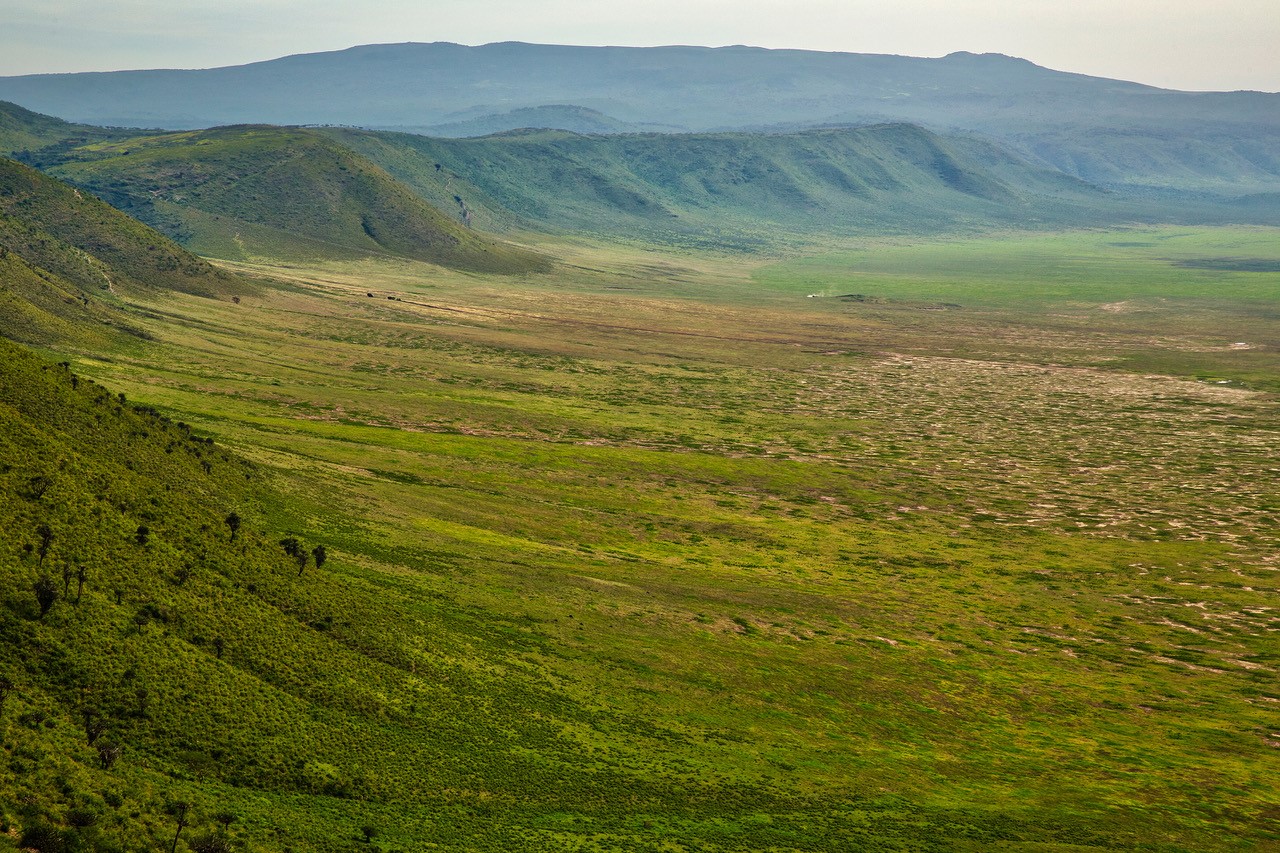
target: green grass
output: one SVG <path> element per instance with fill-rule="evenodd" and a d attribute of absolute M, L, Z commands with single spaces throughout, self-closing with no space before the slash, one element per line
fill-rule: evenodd
<path fill-rule="evenodd" d="M 118 611 L 102 586 L 32 636 L 84 650 L 110 642 L 156 664 L 165 699 L 111 775 L 77 749 L 74 686 L 23 699 L 56 715 L 55 737 L 10 724 L 12 748 L 56 753 L 75 797 L 119 791 L 160 838 L 162 797 L 180 794 L 237 811 L 239 836 L 264 849 L 347 849 L 368 822 L 383 849 L 841 850 L 854 849 L 1237 849 L 1277 844 L 1274 617 L 1276 528 L 1274 315 L 1265 310 L 1277 273 L 1191 269 L 1168 260 L 1274 257 L 1274 232 L 1222 229 L 1018 236 L 940 244 L 870 244 L 861 252 L 774 264 L 563 245 L 560 272 L 511 283 L 403 263 L 333 262 L 321 268 L 237 267 L 277 281 L 237 304 L 178 296 L 150 303 L 145 351 L 74 355 L 75 369 L 187 422 L 253 461 L 263 483 L 239 497 L 265 550 L 248 565 L 175 586 L 168 569 L 119 563 L 141 593 Z M 289 533 L 329 549 L 326 568 L 294 579 L 268 544 Z M 1196 377 L 1243 322 L 1254 345 L 1229 383 Z M 146 597 L 173 607 L 182 621 L 133 641 L 123 630 Z M 65 819 L 70 798 L 49 775 L 28 782 L 52 819 Z M 199 538 L 200 523 L 217 530 L 227 498 L 182 522 L 217 565 L 223 546 Z M 236 645 L 217 663 L 206 640 L 231 611 Z M 33 569 L 9 555 L 10 588 L 21 599 Z M 869 301 L 805 298 L 811 292 L 844 293 L 851 275 Z M 1098 306 L 1163 300 L 1168 310 L 1108 311 Z M 195 675 L 209 686 L 193 702 L 177 684 Z M 23 517 L 7 529 L 30 532 L 36 517 L 14 500 Z"/>
<path fill-rule="evenodd" d="M 29 155 L 33 152 L 49 152 L 91 142 L 133 135 L 125 131 L 86 125 L 72 124 L 50 116 L 32 112 L 12 103 L 0 101 L 0 153 L 6 156 Z"/>
<path fill-rule="evenodd" d="M 787 261 L 761 268 L 754 275 L 755 284 L 784 298 L 804 295 L 870 322 L 912 316 L 912 335 L 937 351 L 1055 358 L 1068 363 L 1174 375 L 1271 391 L 1277 390 L 1276 326 L 1280 281 L 1274 270 L 1280 256 L 1274 228 L 1182 229 L 1163 228 L 925 242 L 871 243 L 860 249 Z M 974 322 L 987 326 L 979 341 L 970 332 Z M 963 331 L 953 345 L 945 340 L 958 325 Z"/>
<path fill-rule="evenodd" d="M 616 136 L 582 136 L 556 131 L 521 131 L 474 139 L 436 139 L 416 135 L 333 129 L 324 132 L 375 162 L 441 210 L 469 209 L 479 227 L 495 229 L 521 228 L 560 234 L 591 234 L 677 246 L 739 251 L 807 243 L 841 234 L 943 233 L 1012 225 L 1056 225 L 1135 216 L 1140 209 L 1063 174 L 1036 168 L 999 148 L 970 139 L 938 136 L 913 125 L 889 124 L 870 127 L 816 130 L 786 134 L 632 134 Z"/>
<path fill-rule="evenodd" d="M 61 151 L 40 165 L 51 173 L 88 189 L 197 250 L 235 260 L 282 258 L 307 260 L 386 255 L 406 257 L 475 272 L 513 274 L 545 269 L 548 261 L 523 249 L 482 236 L 413 195 L 377 166 L 312 130 L 250 126 L 170 134 L 156 134 L 89 144 Z"/>

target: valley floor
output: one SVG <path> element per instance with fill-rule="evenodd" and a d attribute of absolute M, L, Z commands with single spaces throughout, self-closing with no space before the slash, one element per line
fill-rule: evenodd
<path fill-rule="evenodd" d="M 1280 231 L 1225 228 L 1094 232 L 835 247 L 823 256 L 763 261 L 564 244 L 556 271 L 507 280 L 394 262 L 332 262 L 312 268 L 234 264 L 263 285 L 236 303 L 175 294 L 143 305 L 133 318 L 157 340 L 111 356 L 73 355 L 73 369 L 187 422 L 262 465 L 285 497 L 253 520 L 327 545 L 324 579 L 297 619 L 328 624 L 334 654 L 313 675 L 342 696 L 340 714 L 316 713 L 307 760 L 364 782 L 366 797 L 257 788 L 194 769 L 189 780 L 239 812 L 243 837 L 294 849 L 349 849 L 367 823 L 381 848 L 462 850 L 1255 849 L 1280 844 L 1280 709 L 1277 574 L 1280 539 Z"/>

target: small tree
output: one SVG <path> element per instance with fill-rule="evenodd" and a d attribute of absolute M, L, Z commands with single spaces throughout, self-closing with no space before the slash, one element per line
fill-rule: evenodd
<path fill-rule="evenodd" d="M 107 724 L 105 720 L 97 711 L 90 709 L 85 709 L 83 713 L 84 727 L 88 745 L 93 746 L 107 729 Z"/>
<path fill-rule="evenodd" d="M 372 839 L 377 835 L 377 828 L 367 824 L 361 827 L 361 832 L 365 843 L 371 843 Z"/>
<path fill-rule="evenodd" d="M 292 557 L 297 561 L 299 569 L 299 576 L 303 573 L 310 556 L 305 548 L 296 537 L 287 537 L 279 541 L 285 553 Z"/>
<path fill-rule="evenodd" d="M 225 522 L 230 530 L 230 541 L 234 541 L 241 526 L 241 519 L 239 515 L 233 511 L 226 517 Z"/>
<path fill-rule="evenodd" d="M 229 832 L 229 826 L 237 820 L 237 816 L 232 812 L 223 810 L 218 812 L 213 815 L 213 820 L 221 826 L 221 831 L 224 836 Z"/>
<path fill-rule="evenodd" d="M 33 587 L 40 610 L 41 619 L 47 614 L 58 598 L 58 592 L 54 583 L 47 575 L 40 575 Z"/>
<path fill-rule="evenodd" d="M 78 565 L 76 573 L 77 587 L 77 603 L 79 603 L 83 594 L 83 590 L 87 577 L 87 569 L 82 565 Z"/>
<path fill-rule="evenodd" d="M 314 547 L 312 553 L 317 570 L 321 569 L 327 558 L 327 554 L 324 546 L 321 544 Z"/>
<path fill-rule="evenodd" d="M 177 827 L 170 853 L 176 853 L 177 843 L 184 828 L 189 824 L 192 808 L 192 804 L 186 801 L 178 800 L 167 804 L 165 811 L 176 820 Z"/>
<path fill-rule="evenodd" d="M 39 565 L 43 566 L 43 562 L 49 550 L 53 537 L 53 531 L 47 523 L 42 523 L 36 527 L 36 533 L 40 540 L 38 551 L 39 559 Z"/>
<path fill-rule="evenodd" d="M 63 596 L 65 598 L 69 597 L 69 588 L 73 575 L 73 570 L 71 564 L 68 563 L 63 565 L 62 570 L 62 578 L 64 583 Z"/>
<path fill-rule="evenodd" d="M 40 500 L 51 486 L 53 482 L 51 478 L 45 475 L 39 475 L 31 477 L 27 482 L 26 491 L 26 496 L 35 501 Z"/>
<path fill-rule="evenodd" d="M 103 770 L 111 770 L 113 766 L 122 754 L 122 747 L 113 743 L 103 741 L 99 743 L 97 747 L 98 756 Z"/>
<path fill-rule="evenodd" d="M 225 650 L 225 640 L 221 637 L 217 637 L 212 641 L 217 659 L 221 660 Z"/>
<path fill-rule="evenodd" d="M 138 545 L 144 546 L 148 543 L 150 535 L 150 529 L 145 525 L 140 525 L 137 529 L 135 535 L 135 539 Z"/>

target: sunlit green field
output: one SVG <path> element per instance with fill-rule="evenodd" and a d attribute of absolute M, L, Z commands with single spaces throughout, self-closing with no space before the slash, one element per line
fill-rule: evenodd
<path fill-rule="evenodd" d="M 1112 845 L 1164 850 L 1259 849 L 1280 843 L 1280 652 L 1276 573 L 1280 503 L 1280 231 L 1245 228 L 1025 235 L 921 243 L 882 241 L 766 260 L 562 244 L 557 271 L 512 280 L 443 272 L 427 265 L 346 261 L 305 268 L 242 265 L 263 287 L 238 303 L 172 295 L 136 317 L 159 341 L 137 355 L 73 359 L 75 369 L 186 421 L 265 466 L 291 500 L 259 509 L 251 521 L 327 544 L 333 580 L 303 608 L 382 661 L 374 687 L 360 687 L 350 659 L 316 660 L 314 677 L 360 697 L 309 746 L 319 765 L 364 768 L 372 799 L 225 790 L 248 834 L 303 849 L 340 848 L 371 820 L 383 849 L 710 850 L 992 849 L 1070 850 Z M 361 590 L 359 614 L 343 613 L 341 590 Z"/>

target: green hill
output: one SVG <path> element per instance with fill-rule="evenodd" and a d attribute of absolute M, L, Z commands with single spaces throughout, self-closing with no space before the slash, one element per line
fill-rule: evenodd
<path fill-rule="evenodd" d="M 95 141 L 136 135 L 136 131 L 130 131 L 69 123 L 60 119 L 27 110 L 15 104 L 0 101 L 0 154 L 16 155 L 20 152 L 27 154 L 38 151 L 47 151 L 52 148 L 63 148 Z"/>
<path fill-rule="evenodd" d="M 0 775 L 0 817 L 15 836 L 0 836 L 0 850 L 14 844 L 43 851 L 154 849 L 161 843 L 163 795 L 182 796 L 181 769 L 218 727 L 208 727 L 208 714 L 228 700 L 219 697 L 227 678 L 213 652 L 225 640 L 250 652 L 242 624 L 271 607 L 245 592 L 241 577 L 282 571 L 283 558 L 251 531 L 253 470 L 192 432 L 0 339 L 0 516 L 6 532 L 0 554 L 3 600 L 0 606 L 0 725 L 8 761 Z M 229 543 L 224 518 L 234 509 L 246 514 L 246 531 Z M 35 594 L 36 585 L 46 585 L 47 599 Z"/>
<path fill-rule="evenodd" d="M 345 258 L 390 254 L 478 272 L 518 273 L 549 268 L 547 259 L 472 231 L 582 233 L 655 242 L 743 249 L 846 235 L 959 232 L 1008 227 L 1074 227 L 1136 221 L 1273 221 L 1277 214 L 1270 203 L 1224 204 L 1220 198 L 1161 194 L 1150 182 L 1177 167 L 1155 149 L 1133 157 L 1132 178 L 1141 195 L 1111 193 L 1067 173 L 1085 172 L 1113 185 L 1122 178 L 1114 165 L 1063 160 L 1061 170 L 1036 164 L 1054 155 L 1047 148 L 1028 159 L 994 143 L 970 137 L 940 135 L 907 123 L 770 133 L 667 134 L 645 133 L 580 134 L 553 130 L 515 130 L 478 138 L 448 139 L 382 131 L 247 126 L 89 141 L 70 136 L 23 155 L 27 162 L 87 189 L 204 255 L 235 260 Z M 575 107 L 552 107 L 512 112 L 503 117 L 582 119 L 595 115 Z M 0 114 L 57 138 L 57 121 L 0 107 Z M 1188 171 L 1178 181 L 1196 180 Z"/>
<path fill-rule="evenodd" d="M 118 332 L 134 332 L 121 297 L 176 291 L 217 298 L 246 292 L 244 282 L 215 268 L 157 232 L 94 197 L 15 161 L 0 158 L 0 334 L 30 343 L 73 342 L 99 344 Z"/>
<path fill-rule="evenodd" d="M 1280 188 L 1280 129 L 1263 125 L 1245 128 L 1206 122 L 1198 124 L 1192 133 L 1186 127 L 1130 127 L 1122 122 L 1110 127 L 1056 127 L 1019 135 L 1008 142 L 1029 157 L 1087 181 L 1123 191 L 1151 188 L 1216 193 L 1230 198 Z"/>
<path fill-rule="evenodd" d="M 558 131 L 516 131 L 478 139 L 435 139 L 411 135 L 333 129 L 326 132 L 382 166 L 421 195 L 442 207 L 466 207 L 482 227 L 529 227 L 564 232 L 582 231 L 610 235 L 642 234 L 670 239 L 706 239 L 729 243 L 771 239 L 776 235 L 927 232 L 994 226 L 1093 222 L 1133 214 L 1132 209 L 1088 184 L 1047 169 L 1032 166 L 996 146 L 974 140 L 942 137 L 912 125 L 883 125 L 865 128 L 820 130 L 778 135 L 748 134 L 582 136 Z"/>
<path fill-rule="evenodd" d="M 380 168 L 316 132 L 303 129 L 264 127 L 235 127 L 188 133 L 152 135 L 76 148 L 40 164 L 51 173 L 89 189 L 120 208 L 169 233 L 200 254 L 232 259 L 346 257 L 394 255 L 476 272 L 519 273 L 547 267 L 545 258 L 476 233 L 421 201 Z"/>

